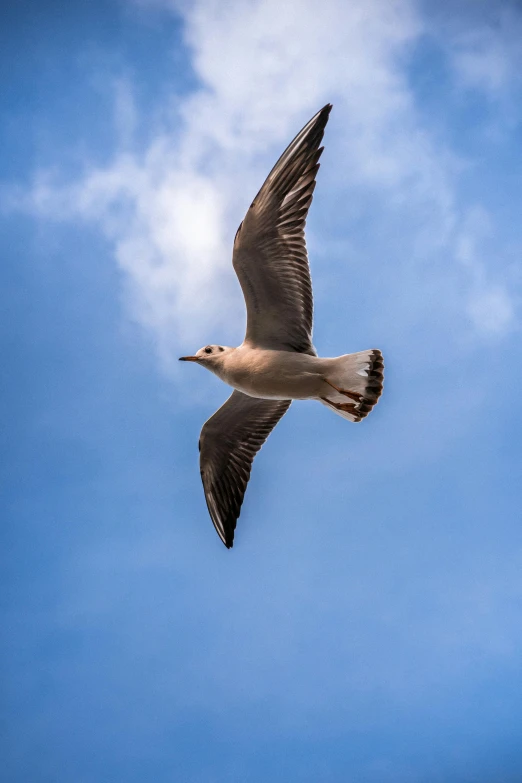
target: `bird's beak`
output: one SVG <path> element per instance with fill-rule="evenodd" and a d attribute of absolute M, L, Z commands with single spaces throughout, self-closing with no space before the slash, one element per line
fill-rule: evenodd
<path fill-rule="evenodd" d="M 198 361 L 198 357 L 194 356 L 185 356 L 183 357 L 179 357 L 179 360 L 182 361 Z"/>

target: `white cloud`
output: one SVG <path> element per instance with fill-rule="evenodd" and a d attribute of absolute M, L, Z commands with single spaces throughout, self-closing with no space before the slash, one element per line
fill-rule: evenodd
<path fill-rule="evenodd" d="M 115 81 L 114 90 L 114 116 L 115 128 L 121 147 L 126 148 L 131 146 L 135 133 L 138 122 L 138 110 L 135 103 L 131 82 L 121 77 Z"/>
<path fill-rule="evenodd" d="M 504 334 L 513 325 L 514 319 L 514 308 L 512 300 L 506 289 L 500 286 L 495 286 L 489 290 L 484 290 L 477 293 L 472 297 L 468 305 L 468 311 L 474 323 L 479 330 L 489 334 Z"/>
<path fill-rule="evenodd" d="M 463 241 L 459 232 L 451 154 L 439 146 L 421 123 L 407 76 L 408 57 L 424 28 L 415 2 L 408 0 L 323 0 L 319 10 L 315 0 L 264 0 L 260 2 L 201 0 L 196 2 L 163 4 L 181 15 L 199 89 L 178 102 L 174 112 L 166 112 L 147 150 L 130 152 L 138 115 L 128 83 L 119 81 L 116 91 L 115 114 L 121 150 L 106 168 L 92 168 L 69 186 L 40 173 L 25 204 L 39 214 L 58 219 L 79 218 L 96 223 L 112 242 L 117 263 L 125 274 L 127 294 L 132 316 L 154 334 L 163 363 L 167 365 L 180 345 L 191 349 L 208 340 L 241 339 L 242 304 L 230 265 L 231 243 L 236 226 L 276 155 L 309 116 L 327 101 L 334 101 L 336 118 L 329 126 L 327 143 L 338 164 L 329 180 L 332 207 L 346 190 L 364 188 L 382 195 L 395 207 L 418 212 L 424 225 L 419 241 L 444 249 L 450 259 L 443 274 L 453 274 L 449 268 Z M 476 283 L 477 261 L 469 262 L 469 317 L 484 331 L 503 332 L 514 318 L 509 292 L 498 285 L 488 293 Z"/>
<path fill-rule="evenodd" d="M 463 86 L 484 92 L 494 99 L 502 98 L 513 86 L 520 83 L 520 67 L 522 60 L 520 41 L 522 34 L 522 16 L 514 3 L 500 2 L 495 5 L 486 4 L 479 12 L 477 17 L 466 16 L 460 28 L 450 36 L 450 45 L 448 49 L 453 66 L 459 77 Z"/>
<path fill-rule="evenodd" d="M 457 234 L 455 256 L 467 271 L 469 284 L 465 305 L 467 314 L 478 333 L 494 336 L 503 335 L 515 326 L 515 306 L 513 297 L 506 284 L 500 280 L 492 281 L 488 271 L 488 265 L 485 259 L 484 253 L 494 232 L 494 228 L 490 215 L 483 207 L 476 206 L 468 211 Z M 493 259 L 493 266 L 500 267 L 499 257 Z"/>

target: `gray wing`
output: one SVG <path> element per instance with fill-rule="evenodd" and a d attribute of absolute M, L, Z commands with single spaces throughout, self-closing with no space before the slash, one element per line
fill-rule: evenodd
<path fill-rule="evenodd" d="M 232 547 L 236 525 L 250 475 L 253 459 L 275 426 L 291 404 L 290 400 L 270 400 L 250 397 L 235 390 L 225 403 L 203 426 L 199 442 L 201 475 L 208 509 L 217 533 L 227 548 Z"/>
<path fill-rule="evenodd" d="M 316 355 L 312 343 L 313 297 L 304 233 L 306 218 L 312 199 L 322 149 L 320 145 L 331 108 L 329 103 L 314 116 L 289 145 L 272 170 L 254 200 L 237 232 L 234 244 L 233 265 L 242 288 L 247 308 L 247 325 L 245 341 L 253 345 L 270 349 L 294 351 Z"/>

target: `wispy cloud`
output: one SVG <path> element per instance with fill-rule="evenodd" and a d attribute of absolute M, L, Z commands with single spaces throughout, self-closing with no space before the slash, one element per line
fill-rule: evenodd
<path fill-rule="evenodd" d="M 282 5 L 274 0 L 258 2 L 199 0 L 193 3 L 163 3 L 164 10 L 180 15 L 199 88 L 164 112 L 146 148 L 136 152 L 131 143 L 139 115 L 129 82 L 119 81 L 115 92 L 115 117 L 121 147 L 109 166 L 88 168 L 74 183 L 64 183 L 57 174 L 37 173 L 31 190 L 21 198 L 25 206 L 41 216 L 58 220 L 79 219 L 96 223 L 113 244 L 116 262 L 123 272 L 131 316 L 153 333 L 163 365 L 169 366 L 174 347 L 207 341 L 213 336 L 241 340 L 242 304 L 230 265 L 231 241 L 236 227 L 274 157 L 308 117 L 328 100 L 335 103 L 337 120 L 329 127 L 328 143 L 336 162 L 328 181 L 331 207 L 347 192 L 379 193 L 381 217 L 397 207 L 417 216 L 417 241 L 436 248 L 448 258 L 441 274 L 462 282 L 463 269 L 468 276 L 463 295 L 470 324 L 480 333 L 503 333 L 512 326 L 515 317 L 512 297 L 502 281 L 488 277 L 486 262 L 469 249 L 474 245 L 472 221 L 463 229 L 455 182 L 459 172 L 453 156 L 422 123 L 408 78 L 409 58 L 425 27 L 414 0 L 324 0 L 319 14 L 315 2 L 293 0 Z M 455 59 L 460 74 L 469 81 L 478 72 L 475 57 L 482 44 L 470 41 Z M 141 2 L 145 13 L 157 13 L 153 5 Z M 505 77 L 499 64 L 493 87 Z"/>
<path fill-rule="evenodd" d="M 119 143 L 123 149 L 130 147 L 133 142 L 138 122 L 138 109 L 136 105 L 133 93 L 132 84 L 126 79 L 120 77 L 115 83 L 114 88 L 114 116 L 115 128 Z"/>
<path fill-rule="evenodd" d="M 507 285 L 499 279 L 492 281 L 488 273 L 488 267 L 482 247 L 488 247 L 488 242 L 494 230 L 491 219 L 486 210 L 480 207 L 476 207 L 469 210 L 463 219 L 460 231 L 457 233 L 455 255 L 468 272 L 469 288 L 465 303 L 465 309 L 478 333 L 494 335 L 504 334 L 515 325 L 515 305 L 514 298 L 509 292 Z"/>
<path fill-rule="evenodd" d="M 522 17 L 516 3 L 500 2 L 494 5 L 482 4 L 482 8 L 472 9 L 479 15 L 466 14 L 450 36 L 449 57 L 462 85 L 469 89 L 477 90 L 486 94 L 495 101 L 501 99 L 516 86 L 521 86 L 520 67 L 522 60 L 522 54 L 520 43 L 522 32 Z"/>

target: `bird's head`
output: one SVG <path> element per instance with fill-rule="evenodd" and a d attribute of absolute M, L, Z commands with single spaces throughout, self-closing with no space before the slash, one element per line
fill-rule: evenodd
<path fill-rule="evenodd" d="M 233 349 L 229 347 L 217 345 L 207 345 L 197 351 L 195 355 L 191 356 L 186 356 L 180 357 L 179 361 L 190 361 L 205 365 L 210 369 L 220 365 L 223 358 Z"/>

